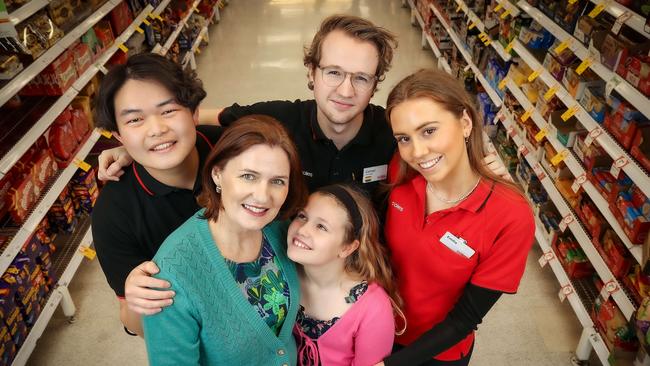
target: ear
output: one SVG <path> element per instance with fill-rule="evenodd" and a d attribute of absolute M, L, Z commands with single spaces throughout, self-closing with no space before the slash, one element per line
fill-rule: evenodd
<path fill-rule="evenodd" d="M 215 184 L 215 185 L 220 186 L 221 184 L 220 179 L 221 181 L 221 170 L 219 167 L 215 166 L 216 167 L 213 167 L 211 174 L 212 179 Z"/>
<path fill-rule="evenodd" d="M 353 242 L 344 245 L 338 256 L 343 259 L 351 255 L 352 254 L 359 248 L 360 244 L 359 240 L 355 239 Z"/>
<path fill-rule="evenodd" d="M 463 110 L 462 114 L 461 119 L 460 119 L 464 137 L 469 137 L 472 131 L 473 126 L 473 122 L 466 110 Z"/>
<path fill-rule="evenodd" d="M 115 131 L 112 131 L 112 135 L 121 143 L 123 143 L 122 137 L 120 136 L 119 132 Z"/>
<path fill-rule="evenodd" d="M 199 124 L 199 108 L 197 107 L 194 112 L 193 115 L 193 121 L 195 126 Z"/>

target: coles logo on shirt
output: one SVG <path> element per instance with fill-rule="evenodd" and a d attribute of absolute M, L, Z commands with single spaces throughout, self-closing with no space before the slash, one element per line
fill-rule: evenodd
<path fill-rule="evenodd" d="M 391 206 L 398 210 L 398 211 L 403 212 L 404 210 L 405 209 L 396 202 L 395 201 L 391 201 Z"/>

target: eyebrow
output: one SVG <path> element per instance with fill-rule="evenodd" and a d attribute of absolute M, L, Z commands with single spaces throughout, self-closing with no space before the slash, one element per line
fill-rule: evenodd
<path fill-rule="evenodd" d="M 255 174 L 260 175 L 262 174 L 254 170 L 250 169 L 241 169 L 241 172 Z M 279 176 L 274 176 L 273 179 L 290 179 L 288 178 L 290 177 L 281 175 Z"/>
<path fill-rule="evenodd" d="M 120 116 L 128 115 L 129 114 L 134 113 L 138 113 L 142 112 L 142 109 L 124 109 L 120 112 Z M 170 104 L 176 103 L 175 98 L 171 98 L 164 101 L 157 104 L 156 103 L 156 108 L 159 108 L 164 106 Z"/>
<path fill-rule="evenodd" d="M 428 121 L 423 123 L 416 128 L 414 129 L 417 131 L 431 124 L 440 124 L 440 122 L 436 121 Z M 392 135 L 394 136 L 399 136 L 404 135 L 407 133 L 397 132 Z"/>

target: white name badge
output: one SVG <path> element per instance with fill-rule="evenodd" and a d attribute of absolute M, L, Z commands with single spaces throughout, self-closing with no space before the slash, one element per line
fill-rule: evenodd
<path fill-rule="evenodd" d="M 370 167 L 368 167 L 363 170 L 363 178 L 362 183 L 368 183 L 372 182 L 385 180 L 387 177 L 387 164 L 383 164 L 385 165 L 381 165 Z"/>
<path fill-rule="evenodd" d="M 461 238 L 457 237 L 449 232 L 446 232 L 440 239 L 441 243 L 453 251 L 462 255 L 467 258 L 471 258 L 475 253 L 473 249 L 467 245 L 465 240 Z"/>

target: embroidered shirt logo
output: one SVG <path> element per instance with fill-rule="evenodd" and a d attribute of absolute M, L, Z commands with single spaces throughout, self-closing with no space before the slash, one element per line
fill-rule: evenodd
<path fill-rule="evenodd" d="M 313 173 L 308 171 L 302 171 L 302 173 L 304 176 L 313 177 Z"/>
<path fill-rule="evenodd" d="M 391 201 L 391 206 L 392 206 L 401 212 L 405 211 L 404 210 L 404 208 L 399 205 L 399 204 L 394 201 Z"/>

